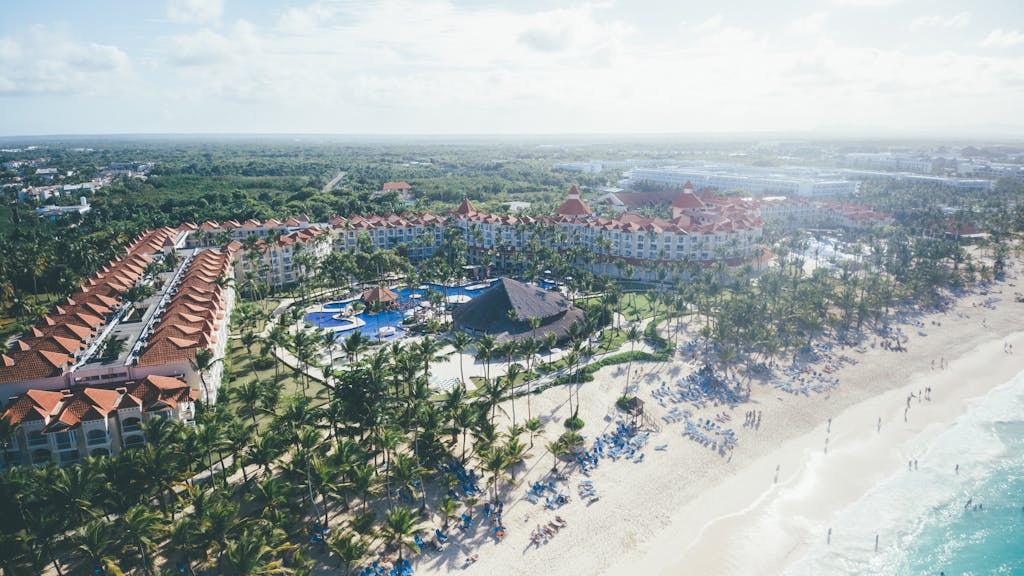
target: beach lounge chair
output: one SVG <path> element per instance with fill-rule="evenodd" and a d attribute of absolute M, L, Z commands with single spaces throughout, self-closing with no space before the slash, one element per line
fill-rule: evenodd
<path fill-rule="evenodd" d="M 418 535 L 414 535 L 414 541 L 420 552 L 424 552 L 423 551 L 425 547 L 424 543 L 419 535 L 417 534 Z"/>
<path fill-rule="evenodd" d="M 409 561 L 407 559 L 402 561 L 402 573 L 406 576 L 411 576 L 415 573 Z"/>
<path fill-rule="evenodd" d="M 448 537 L 439 529 L 435 529 L 435 534 L 438 539 L 440 543 L 446 543 L 448 539 Z"/>

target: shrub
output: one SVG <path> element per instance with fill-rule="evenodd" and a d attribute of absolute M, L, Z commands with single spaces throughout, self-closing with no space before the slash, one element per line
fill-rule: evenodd
<path fill-rule="evenodd" d="M 619 410 L 626 411 L 628 404 L 632 399 L 633 397 L 627 395 L 623 395 L 616 400 L 616 406 Z"/>

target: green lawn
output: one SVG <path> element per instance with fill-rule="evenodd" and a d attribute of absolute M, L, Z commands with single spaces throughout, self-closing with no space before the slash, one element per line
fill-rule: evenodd
<path fill-rule="evenodd" d="M 275 382 L 275 367 L 258 371 L 253 369 L 248 353 L 240 340 L 232 339 L 229 343 L 228 352 L 228 363 L 231 368 L 231 387 L 237 386 L 243 383 L 257 379 L 263 383 L 274 382 L 281 388 L 282 398 L 302 393 L 301 381 L 291 368 L 279 361 L 279 375 Z M 326 390 L 322 384 L 311 379 L 308 385 L 307 394 L 314 399 L 314 405 L 318 405 L 326 400 Z M 267 414 L 261 414 L 256 417 L 258 424 L 262 430 L 271 423 L 272 417 Z M 235 412 L 241 412 L 245 409 L 232 399 L 229 405 Z M 254 355 L 258 355 L 258 350 L 254 349 Z"/>

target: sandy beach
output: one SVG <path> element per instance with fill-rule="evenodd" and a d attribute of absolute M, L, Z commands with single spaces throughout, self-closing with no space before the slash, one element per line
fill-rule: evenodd
<path fill-rule="evenodd" d="M 855 360 L 833 371 L 841 385 L 822 394 L 792 395 L 766 384 L 752 383 L 751 401 L 732 408 L 707 406 L 691 416 L 709 418 L 727 412 L 739 443 L 726 457 L 682 435 L 684 424 L 661 419 L 673 405 L 661 406 L 650 394 L 664 382 L 674 384 L 694 367 L 679 358 L 669 362 L 636 364 L 641 376 L 632 380 L 656 427 L 646 445 L 643 461 L 605 459 L 585 477 L 576 463 L 558 465 L 566 480 L 555 484 L 573 496 L 572 501 L 553 512 L 524 498 L 534 480 L 551 478 L 552 457 L 543 450 L 544 443 L 562 433 L 568 390 L 557 387 L 531 399 L 531 411 L 545 422 L 548 429 L 517 475 L 517 485 L 504 492 L 506 537 L 499 543 L 480 519 L 464 533 L 452 528 L 449 548 L 417 557 L 417 573 L 440 574 L 463 569 L 474 574 L 625 574 L 777 574 L 800 556 L 810 544 L 826 538 L 858 538 L 871 547 L 874 534 L 850 534 L 831 524 L 835 514 L 880 480 L 916 459 L 923 466 L 956 464 L 928 462 L 918 447 L 966 411 L 970 402 L 1024 370 L 1024 333 L 1018 320 L 1024 305 L 1013 300 L 1013 279 L 993 285 L 993 293 L 966 295 L 944 312 L 908 315 L 901 326 L 908 339 L 903 353 L 868 347 L 859 352 L 851 348 L 833 351 Z M 588 439 L 614 429 L 621 414 L 613 405 L 626 386 L 626 366 L 610 366 L 598 372 L 594 381 L 582 386 L 580 412 Z M 530 533 L 560 515 L 569 524 L 539 544 L 531 542 Z M 577 497 L 580 480 L 590 480 L 601 499 L 588 503 Z M 756 429 L 743 425 L 748 410 L 760 411 L 760 424 Z M 516 407 L 520 420 L 526 419 L 526 399 L 520 398 Z M 464 566 L 468 554 L 479 554 L 475 564 Z M 1000 298 L 993 306 L 984 305 L 990 298 Z"/>

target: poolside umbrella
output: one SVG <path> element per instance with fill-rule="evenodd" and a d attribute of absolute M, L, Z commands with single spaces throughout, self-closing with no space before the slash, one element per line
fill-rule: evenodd
<path fill-rule="evenodd" d="M 382 304 L 389 304 L 397 302 L 398 298 L 397 294 L 385 286 L 377 286 L 362 293 L 361 297 L 364 302 L 371 304 L 375 302 L 379 302 Z"/>

